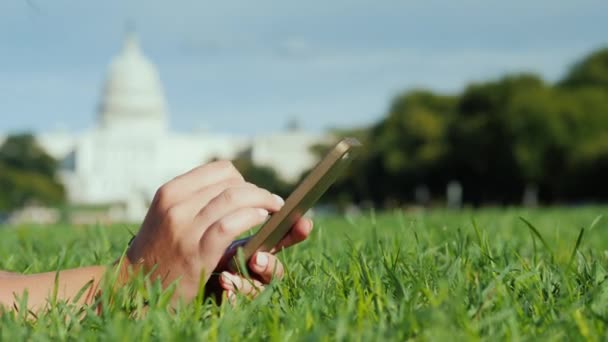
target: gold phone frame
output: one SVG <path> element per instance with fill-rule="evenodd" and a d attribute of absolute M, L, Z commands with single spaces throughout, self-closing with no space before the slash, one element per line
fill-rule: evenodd
<path fill-rule="evenodd" d="M 344 138 L 336 144 L 300 183 L 286 200 L 283 207 L 269 218 L 257 232 L 242 247 L 242 255 L 246 261 L 255 253 L 259 251 L 267 252 L 277 245 L 293 226 L 315 203 L 335 181 L 337 177 L 348 165 L 361 144 L 356 138 Z"/>

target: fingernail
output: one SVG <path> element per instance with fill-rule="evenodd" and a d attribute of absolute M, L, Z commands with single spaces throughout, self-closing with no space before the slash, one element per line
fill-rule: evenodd
<path fill-rule="evenodd" d="M 260 216 L 263 217 L 267 217 L 269 214 L 270 213 L 266 210 L 261 208 L 257 208 L 257 210 Z"/>
<path fill-rule="evenodd" d="M 256 265 L 260 267 L 265 268 L 268 264 L 268 256 L 264 253 L 260 253 L 256 254 Z"/>
<path fill-rule="evenodd" d="M 235 287 L 237 285 L 237 281 L 236 277 L 228 272 L 222 272 L 221 275 L 222 281 L 227 285 L 231 287 Z"/>
<path fill-rule="evenodd" d="M 277 202 L 280 206 L 283 206 L 285 203 L 285 201 L 279 196 L 275 194 L 272 195 L 275 197 L 275 198 Z"/>

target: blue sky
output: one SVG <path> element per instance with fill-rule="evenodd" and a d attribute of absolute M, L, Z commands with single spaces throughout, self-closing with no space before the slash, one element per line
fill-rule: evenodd
<path fill-rule="evenodd" d="M 282 129 L 290 118 L 297 118 L 304 128 L 317 131 L 330 127 L 368 124 L 382 118 L 394 94 L 416 87 L 430 88 L 442 92 L 458 92 L 469 82 L 495 78 L 507 72 L 534 71 L 549 81 L 558 80 L 570 64 L 594 49 L 608 45 L 608 1 L 406 1 L 378 0 L 324 1 L 252 0 L 215 2 L 198 0 L 154 1 L 1 0 L 0 8 L 0 132 L 22 130 L 45 131 L 61 128 L 76 131 L 95 125 L 95 112 L 105 71 L 111 58 L 120 50 L 126 20 L 134 21 L 145 52 L 157 65 L 166 93 L 173 128 L 182 131 L 201 126 L 213 131 L 245 134 L 258 134 Z"/>

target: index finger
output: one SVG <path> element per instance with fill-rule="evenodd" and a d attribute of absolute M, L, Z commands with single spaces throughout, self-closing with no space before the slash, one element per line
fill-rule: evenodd
<path fill-rule="evenodd" d="M 159 206 L 168 208 L 188 198 L 205 187 L 231 179 L 245 180 L 242 176 L 230 161 L 223 160 L 202 165 L 174 178 L 159 188 L 154 199 Z"/>

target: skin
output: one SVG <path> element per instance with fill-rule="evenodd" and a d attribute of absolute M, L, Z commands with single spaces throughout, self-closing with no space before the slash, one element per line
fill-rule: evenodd
<path fill-rule="evenodd" d="M 282 249 L 305 240 L 312 230 L 312 222 L 304 218 L 295 223 L 290 232 L 270 253 L 256 253 L 248 262 L 253 279 L 247 279 L 227 268 L 227 262 L 239 244 L 232 244 L 238 236 L 266 220 L 269 214 L 278 211 L 284 203 L 282 199 L 266 190 L 246 182 L 233 165 L 226 161 L 217 161 L 196 168 L 173 179 L 159 188 L 137 235 L 127 250 L 126 257 L 110 266 L 102 265 L 63 270 L 58 273 L 58 298 L 62 300 L 73 298 L 84 285 L 92 281 L 93 285 L 85 296 L 80 297 L 79 304 L 90 304 L 98 292 L 103 275 L 111 268 L 121 267 L 119 281 L 126 282 L 133 271 L 143 271 L 153 279 L 160 279 L 164 287 L 176 281 L 178 285 L 174 299 L 188 302 L 196 297 L 201 280 L 205 283 L 206 295 L 233 299 L 237 292 L 255 297 L 274 278 L 280 279 L 284 272 L 283 264 L 273 255 Z M 55 285 L 56 272 L 24 275 L 0 271 L 0 306 L 15 307 L 16 297 L 27 291 L 29 309 L 35 312 L 44 308 Z"/>

